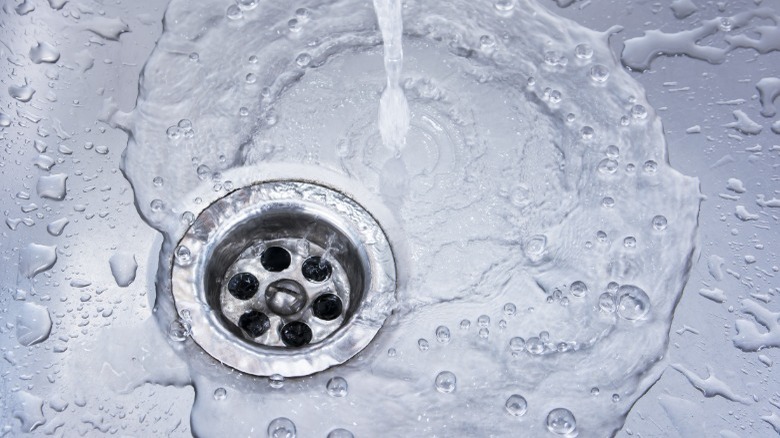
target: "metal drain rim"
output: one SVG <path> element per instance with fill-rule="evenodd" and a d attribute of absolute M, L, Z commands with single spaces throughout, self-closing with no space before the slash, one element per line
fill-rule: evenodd
<path fill-rule="evenodd" d="M 309 375 L 345 362 L 367 346 L 374 337 L 395 305 L 396 272 L 392 250 L 384 232 L 375 219 L 359 204 L 339 191 L 317 184 L 296 180 L 262 182 L 238 189 L 219 199 L 202 211 L 176 246 L 188 248 L 191 258 L 185 262 L 172 260 L 172 279 L 171 288 L 177 312 L 188 319 L 192 329 L 191 338 L 211 356 L 230 367 L 253 375 L 266 376 L 277 374 L 288 377 Z M 227 329 L 208 303 L 205 281 L 210 257 L 216 246 L 249 217 L 255 220 L 275 207 L 305 213 L 338 227 L 352 239 L 361 252 L 360 257 L 365 262 L 366 274 L 362 299 L 342 326 L 322 342 L 292 349 L 262 346 L 237 337 Z"/>

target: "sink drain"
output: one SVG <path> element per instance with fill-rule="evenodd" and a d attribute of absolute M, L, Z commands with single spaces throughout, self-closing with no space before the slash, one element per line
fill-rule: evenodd
<path fill-rule="evenodd" d="M 387 238 L 374 218 L 357 203 L 340 192 L 312 183 L 296 181 L 278 181 L 258 184 L 240 189 L 217 201 L 202 212 L 187 231 L 175 251 L 172 273 L 172 291 L 177 310 L 191 325 L 191 336 L 206 352 L 221 362 L 246 373 L 264 376 L 277 374 L 290 377 L 308 375 L 344 362 L 366 347 L 382 325 L 395 304 L 395 264 Z"/>

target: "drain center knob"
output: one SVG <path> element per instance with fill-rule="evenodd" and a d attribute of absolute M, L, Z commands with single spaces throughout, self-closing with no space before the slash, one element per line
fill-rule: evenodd
<path fill-rule="evenodd" d="M 287 316 L 295 314 L 303 309 L 307 300 L 306 294 L 303 287 L 298 283 L 292 280 L 283 279 L 275 282 L 268 286 L 265 293 L 266 302 L 269 308 L 275 313 L 282 316 Z"/>

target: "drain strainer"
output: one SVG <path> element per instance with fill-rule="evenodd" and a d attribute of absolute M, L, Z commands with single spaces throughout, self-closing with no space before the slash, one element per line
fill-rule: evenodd
<path fill-rule="evenodd" d="M 379 330 L 395 304 L 395 264 L 387 238 L 374 218 L 357 203 L 340 192 L 312 183 L 296 181 L 275 181 L 242 188 L 215 202 L 200 214 L 183 237 L 175 251 L 172 273 L 172 290 L 177 310 L 191 325 L 191 336 L 206 352 L 223 363 L 246 373 L 263 376 L 278 374 L 289 377 L 308 375 L 344 362 L 366 347 Z"/>

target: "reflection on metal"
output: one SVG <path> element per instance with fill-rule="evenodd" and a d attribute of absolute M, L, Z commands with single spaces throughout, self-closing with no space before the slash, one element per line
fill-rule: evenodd
<path fill-rule="evenodd" d="M 172 291 L 178 312 L 190 320 L 193 340 L 212 356 L 223 363 L 246 373 L 264 376 L 277 374 L 288 377 L 308 375 L 344 362 L 366 347 L 380 329 L 395 302 L 395 266 L 391 248 L 380 226 L 366 210 L 340 192 L 307 182 L 280 181 L 258 184 L 240 189 L 215 202 L 200 214 L 179 243 L 177 253 L 188 253 L 189 257 L 172 261 Z"/>

